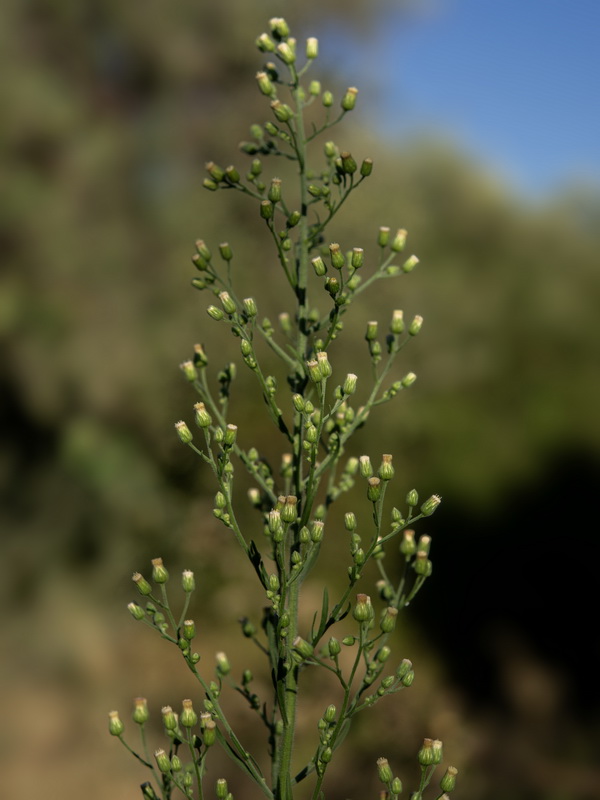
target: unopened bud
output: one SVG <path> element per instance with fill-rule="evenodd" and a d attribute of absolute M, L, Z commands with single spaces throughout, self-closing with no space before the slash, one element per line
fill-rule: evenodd
<path fill-rule="evenodd" d="M 371 620 L 375 614 L 372 606 L 370 596 L 360 593 L 356 595 L 356 603 L 353 609 L 353 616 L 356 621 L 361 622 L 366 622 Z"/>
<path fill-rule="evenodd" d="M 454 790 L 456 783 L 456 775 L 458 774 L 458 770 L 452 766 L 448 766 L 446 772 L 442 778 L 440 782 L 440 787 L 444 793 L 448 793 Z"/>
<path fill-rule="evenodd" d="M 186 640 L 190 641 L 194 638 L 196 633 L 195 622 L 192 620 L 185 620 L 183 624 L 183 635 Z"/>
<path fill-rule="evenodd" d="M 341 106 L 344 111 L 349 111 L 354 109 L 356 102 L 356 97 L 358 93 L 358 89 L 355 87 L 349 87 L 344 95 L 342 99 Z"/>
<path fill-rule="evenodd" d="M 392 479 L 394 475 L 394 469 L 392 464 L 392 460 L 393 456 L 390 454 L 384 454 L 382 457 L 382 462 L 379 468 L 378 473 L 381 480 L 388 481 Z"/>
<path fill-rule="evenodd" d="M 191 442 L 193 438 L 192 434 L 187 425 L 184 421 L 180 421 L 175 424 L 175 428 L 181 442 L 187 444 Z"/>
<path fill-rule="evenodd" d="M 323 92 L 322 97 L 322 102 L 324 107 L 328 108 L 332 106 L 333 104 L 333 94 L 329 91 L 327 90 Z"/>
<path fill-rule="evenodd" d="M 119 716 L 118 711 L 109 711 L 109 731 L 111 735 L 116 736 L 121 736 L 124 730 L 124 725 Z"/>
<path fill-rule="evenodd" d="M 216 652 L 216 664 L 217 672 L 221 675 L 226 675 L 230 672 L 231 668 L 230 663 L 227 656 L 223 651 Z"/>
<path fill-rule="evenodd" d="M 195 711 L 194 711 L 192 702 L 189 698 L 182 701 L 182 711 L 180 717 L 180 722 L 183 727 L 190 728 L 194 727 L 198 721 L 198 717 Z"/>
<path fill-rule="evenodd" d="M 153 569 L 152 574 L 152 578 L 154 582 L 159 584 L 163 584 L 167 582 L 169 578 L 168 572 L 164 566 L 162 558 L 156 558 L 151 561 Z"/>
<path fill-rule="evenodd" d="M 194 364 L 190 359 L 180 364 L 180 368 L 188 381 L 193 382 L 197 379 L 198 375 Z"/>
<path fill-rule="evenodd" d="M 228 242 L 224 242 L 219 244 L 219 251 L 221 256 L 223 260 L 228 261 L 232 260 L 233 256 L 232 249 Z"/>
<path fill-rule="evenodd" d="M 373 475 L 373 471 L 369 455 L 364 455 L 359 457 L 359 469 L 360 473 L 363 478 L 369 478 Z"/>
<path fill-rule="evenodd" d="M 390 327 L 392 334 L 397 335 L 402 334 L 405 328 L 403 316 L 403 311 L 398 309 L 393 311 L 391 324 Z"/>
<path fill-rule="evenodd" d="M 279 57 L 285 64 L 290 65 L 295 62 L 295 54 L 292 48 L 287 42 L 280 42 L 277 46 L 276 50 Z"/>
<path fill-rule="evenodd" d="M 163 725 L 167 731 L 171 731 L 177 729 L 177 718 L 175 714 L 170 706 L 164 706 L 161 711 L 162 715 Z"/>
<path fill-rule="evenodd" d="M 195 413 L 195 419 L 197 426 L 203 429 L 207 428 L 211 425 L 212 421 L 211 417 L 206 408 L 204 403 L 199 402 L 194 405 Z"/>
<path fill-rule="evenodd" d="M 402 271 L 406 273 L 410 273 L 419 262 L 419 258 L 415 255 L 411 255 L 404 263 L 402 266 Z"/>
<path fill-rule="evenodd" d="M 393 777 L 392 771 L 386 758 L 380 757 L 382 758 L 377 759 L 377 768 L 379 780 L 386 785 L 387 785 L 392 781 Z"/>
<path fill-rule="evenodd" d="M 271 38 L 266 33 L 262 33 L 256 40 L 256 47 L 263 52 L 275 52 L 275 45 Z"/>
<path fill-rule="evenodd" d="M 357 381 L 357 375 L 353 373 L 348 373 L 345 380 L 342 388 L 344 393 L 348 395 L 352 395 L 356 391 Z"/>
<path fill-rule="evenodd" d="M 367 492 L 367 496 L 370 501 L 374 503 L 378 501 L 381 495 L 381 480 L 377 477 L 370 477 L 367 481 L 368 485 Z"/>
<path fill-rule="evenodd" d="M 158 768 L 163 773 L 167 773 L 171 771 L 171 763 L 169 758 L 163 748 L 156 750 L 154 754 Z"/>
<path fill-rule="evenodd" d="M 304 659 L 310 658 L 313 655 L 314 649 L 310 643 L 305 640 L 301 637 L 297 636 L 294 640 L 292 644 L 295 651 Z"/>
<path fill-rule="evenodd" d="M 396 624 L 396 620 L 398 612 L 397 608 L 389 606 L 391 607 L 386 608 L 380 622 L 380 627 L 383 633 L 389 633 L 393 631 Z"/>
<path fill-rule="evenodd" d="M 433 744 L 433 740 L 429 738 L 425 738 L 423 742 L 423 746 L 418 753 L 418 761 L 421 766 L 429 766 L 435 763 L 434 759 Z"/>
<path fill-rule="evenodd" d="M 360 173 L 362 177 L 367 177 L 371 175 L 373 168 L 373 160 L 367 157 L 363 161 L 360 169 Z"/>
<path fill-rule="evenodd" d="M 134 602 L 130 602 L 127 607 L 133 618 L 139 621 L 145 618 L 145 612 L 143 608 Z"/>
<path fill-rule="evenodd" d="M 421 513 L 425 516 L 429 516 L 433 514 L 441 502 L 441 497 L 438 495 L 431 495 L 421 506 Z"/>
<path fill-rule="evenodd" d="M 152 593 L 152 588 L 150 584 L 139 572 L 135 572 L 132 577 L 132 579 L 136 585 L 141 595 L 146 596 Z"/>
<path fill-rule="evenodd" d="M 413 319 L 408 329 L 409 335 L 413 336 L 417 335 L 420 331 L 422 327 L 423 321 L 423 317 L 417 314 Z"/>
<path fill-rule="evenodd" d="M 407 235 L 407 231 L 403 229 L 399 229 L 396 234 L 390 245 L 390 249 L 395 252 L 400 252 L 404 249 L 406 241 Z"/>
<path fill-rule="evenodd" d="M 306 57 L 311 60 L 317 58 L 318 54 L 318 42 L 317 38 L 311 37 L 306 41 Z"/>
<path fill-rule="evenodd" d="M 332 266 L 337 269 L 342 269 L 345 264 L 345 258 L 343 254 L 340 249 L 340 245 L 337 243 L 333 243 L 329 245 L 329 249 L 330 253 Z"/>
<path fill-rule="evenodd" d="M 146 698 L 139 697 L 134 699 L 134 710 L 132 716 L 133 719 L 137 724 L 142 725 L 149 720 L 149 712 Z"/>

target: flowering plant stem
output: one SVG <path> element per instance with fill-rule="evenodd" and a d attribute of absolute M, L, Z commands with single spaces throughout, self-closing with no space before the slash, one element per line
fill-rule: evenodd
<path fill-rule="evenodd" d="M 202 690 L 203 711 L 198 717 L 191 699 L 183 700 L 180 715 L 167 706 L 161 710 L 168 748 L 159 748 L 150 759 L 144 733 L 149 711 L 145 698 L 137 698 L 133 719 L 140 729 L 142 756 L 124 740 L 124 727 L 117 712 L 111 712 L 109 728 L 152 774 L 153 782 L 142 783 L 143 798 L 168 800 L 175 789 L 187 798 L 203 798 L 211 747 L 220 746 L 268 800 L 294 800 L 299 785 L 314 775 L 311 797 L 322 798 L 329 765 L 357 713 L 412 685 L 415 671 L 407 658 L 385 675 L 392 648 L 388 644 L 399 612 L 410 603 L 431 573 L 430 536 L 422 535 L 416 541 L 412 526 L 435 511 L 441 499 L 435 495 L 421 503 L 414 488 L 389 513 L 388 492 L 394 473 L 391 454 L 384 454 L 376 472 L 368 455 L 346 457 L 346 449 L 357 429 L 365 424 L 376 407 L 391 401 L 415 382 L 414 372 L 390 382 L 399 353 L 422 328 L 419 315 L 406 325 L 402 310 L 394 310 L 383 344 L 375 320 L 368 323 L 365 337 L 373 382 L 361 405 L 353 405 L 359 377 L 352 372 L 331 391 L 333 370 L 328 353 L 355 298 L 375 282 L 410 274 L 419 260 L 414 256 L 402 260 L 407 231 L 380 227 L 377 238 L 378 255 L 370 268 L 362 247 L 343 253 L 338 243 L 323 244 L 326 229 L 350 195 L 370 176 L 374 165 L 368 157 L 360 165 L 331 141 L 324 143 L 325 166 L 315 167 L 309 159 L 313 143 L 354 108 L 358 91 L 352 87 L 343 96 L 338 114 L 331 118 L 332 95 L 313 80 L 307 87 L 302 79 L 319 52 L 316 38 L 307 40 L 305 65 L 298 69 L 297 43 L 284 20 L 277 17 L 256 41 L 260 50 L 280 63 L 268 62 L 257 75 L 258 88 L 269 100 L 275 120 L 251 127 L 253 142 L 242 142 L 241 150 L 254 158 L 244 179 L 234 165 L 224 169 L 209 161 L 205 188 L 237 190 L 258 206 L 259 214 L 273 241 L 275 259 L 292 291 L 294 311 L 279 314 L 280 335 L 267 317 L 259 323 L 256 299 L 237 297 L 232 246 L 219 244 L 220 263 L 203 240 L 198 240 L 193 261 L 200 274 L 191 283 L 216 299 L 206 310 L 213 321 L 227 327 L 239 343 L 243 363 L 255 376 L 269 416 L 283 441 L 279 474 L 229 419 L 229 403 L 238 369 L 232 362 L 217 373 L 218 395 L 212 390 L 205 347 L 196 344 L 193 357 L 180 367 L 200 399 L 194 406 L 200 444 L 184 420 L 175 424 L 180 439 L 211 469 L 216 485 L 214 516 L 231 532 L 256 573 L 267 600 L 259 632 L 251 619 L 242 619 L 242 632 L 267 659 L 273 697 L 263 701 L 253 690 L 251 670 L 244 670 L 240 682 L 232 679 L 229 658 L 219 651 L 212 680 L 199 670 L 200 654 L 193 649 L 197 626 L 188 615 L 196 578 L 188 569 L 182 574 L 183 606 L 179 615 L 173 612 L 167 591 L 169 575 L 160 557 L 152 561 L 152 583 L 136 572 L 133 579 L 146 604 L 129 603 L 130 613 L 179 650 Z M 372 523 L 364 543 L 354 511 L 344 513 L 347 585 L 331 605 L 327 588 L 309 630 L 301 629 L 299 612 L 303 585 L 317 562 L 326 526 L 341 527 L 329 517 L 331 506 L 352 488 L 357 477 L 364 481 Z M 318 721 L 313 754 L 306 764 L 296 764 L 297 705 L 305 671 L 328 671 L 339 683 L 338 705 L 331 703 Z M 249 751 L 224 711 L 219 698 L 228 685 L 241 695 L 266 730 L 265 742 L 271 765 L 268 779 L 259 767 L 259 754 Z M 260 516 L 261 544 L 249 536 L 247 521 L 242 522 L 232 492 L 235 470 L 241 464 L 250 478 L 249 501 Z M 413 797 L 421 798 L 442 755 L 441 741 L 426 739 L 418 755 L 422 776 Z M 296 189 L 273 177 L 268 185 L 262 179 L 263 157 L 282 158 L 297 165 Z M 371 562 L 378 568 L 379 617 L 368 594 L 351 595 Z M 396 799 L 403 788 L 384 757 L 376 763 L 385 798 Z M 280 389 L 261 352 L 265 342 L 286 373 L 291 397 Z M 356 633 L 325 641 L 325 635 L 351 614 Z M 397 577 L 383 565 L 391 542 L 399 543 L 400 563 Z M 321 100 L 325 120 L 308 126 L 308 107 Z M 450 766 L 440 783 L 440 798 L 453 789 L 456 770 Z M 215 783 L 217 800 L 233 800 L 225 777 Z M 315 302 L 326 300 L 328 311 L 319 311 Z M 340 657 L 343 649 L 354 650 L 350 659 Z"/>

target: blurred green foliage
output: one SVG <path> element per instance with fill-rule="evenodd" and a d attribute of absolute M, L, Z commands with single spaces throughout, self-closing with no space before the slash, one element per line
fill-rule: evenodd
<path fill-rule="evenodd" d="M 0 464 L 4 556 L 0 563 L 0 585 L 5 601 L 33 606 L 46 581 L 75 574 L 95 596 L 105 590 L 107 574 L 119 600 L 127 573 L 158 554 L 182 564 L 212 546 L 196 541 L 202 526 L 209 533 L 212 486 L 204 484 L 205 472 L 177 442 L 172 422 L 190 415 L 191 397 L 177 366 L 200 338 L 216 370 L 236 354 L 204 313 L 205 301 L 189 287 L 194 239 L 229 240 L 237 253 L 241 286 L 260 279 L 264 294 L 260 311 L 274 317 L 286 307 L 285 288 L 265 258 L 254 214 L 234 193 L 211 194 L 200 188 L 206 159 L 229 164 L 232 150 L 263 112 L 252 78 L 261 60 L 248 44 L 270 15 L 284 13 L 295 27 L 314 35 L 333 18 L 342 26 L 359 25 L 368 36 L 368 21 L 387 4 L 340 0 L 324 6 L 311 0 L 289 10 L 284 2 L 138 2 L 55 0 L 4 0 L 0 30 L 3 202 L 0 208 L 0 245 L 3 267 L 0 283 L 0 380 L 3 434 Z M 439 142 L 420 142 L 397 149 L 377 138 L 377 119 L 369 119 L 365 130 L 339 142 L 358 156 L 375 156 L 375 176 L 335 226 L 342 247 L 363 246 L 369 258 L 380 223 L 409 229 L 409 251 L 420 255 L 418 274 L 393 298 L 385 292 L 367 297 L 356 327 L 332 362 L 341 375 L 366 354 L 361 325 L 373 317 L 385 326 L 393 307 L 424 315 L 426 325 L 403 365 L 419 374 L 418 384 L 389 410 L 380 428 L 366 428 L 361 445 L 375 457 L 393 438 L 396 470 L 426 495 L 438 491 L 458 505 L 494 505 L 509 487 L 535 477 L 549 460 L 573 448 L 599 455 L 600 335 L 600 195 L 574 191 L 534 207 L 526 204 L 463 155 Z M 257 442 L 263 438 L 259 396 L 255 407 L 239 402 L 239 427 L 251 425 Z M 246 376 L 241 375 L 239 395 L 245 396 Z M 248 158 L 240 154 L 235 163 L 243 169 Z"/>

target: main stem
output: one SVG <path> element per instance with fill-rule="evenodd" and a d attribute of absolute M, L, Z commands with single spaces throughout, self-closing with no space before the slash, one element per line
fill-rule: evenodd
<path fill-rule="evenodd" d="M 305 377 L 300 370 L 307 357 L 307 326 L 308 316 L 307 293 L 309 251 L 308 222 L 308 199 L 306 169 L 306 140 L 303 117 L 303 101 L 299 91 L 297 75 L 293 72 L 296 109 L 294 138 L 299 171 L 301 213 L 296 258 L 297 335 L 296 348 L 299 363 L 296 378 L 296 391 L 301 391 Z M 291 656 L 291 645 L 298 633 L 298 606 L 301 580 L 292 582 L 287 595 L 287 609 L 290 619 L 287 638 L 287 671 L 285 675 L 285 715 L 281 746 L 277 785 L 274 793 L 277 800 L 292 800 L 292 758 L 296 720 L 298 680 L 298 668 Z M 294 482 L 301 518 L 306 519 L 311 509 L 303 508 L 302 477 L 302 459 L 303 421 L 302 414 L 296 413 L 294 433 Z M 299 525 L 294 531 L 294 536 L 298 535 Z"/>

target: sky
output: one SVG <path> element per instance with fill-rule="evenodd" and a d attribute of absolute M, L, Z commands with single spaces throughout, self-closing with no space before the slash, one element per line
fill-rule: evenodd
<path fill-rule="evenodd" d="M 527 195 L 540 196 L 577 182 L 600 187 L 600 0 L 415 0 L 409 16 L 389 12 L 378 25 L 376 37 L 364 49 L 358 41 L 337 51 L 336 70 L 340 74 L 355 73 L 358 86 L 367 69 L 376 88 L 378 126 L 390 138 L 402 138 L 425 130 L 452 141 Z"/>

